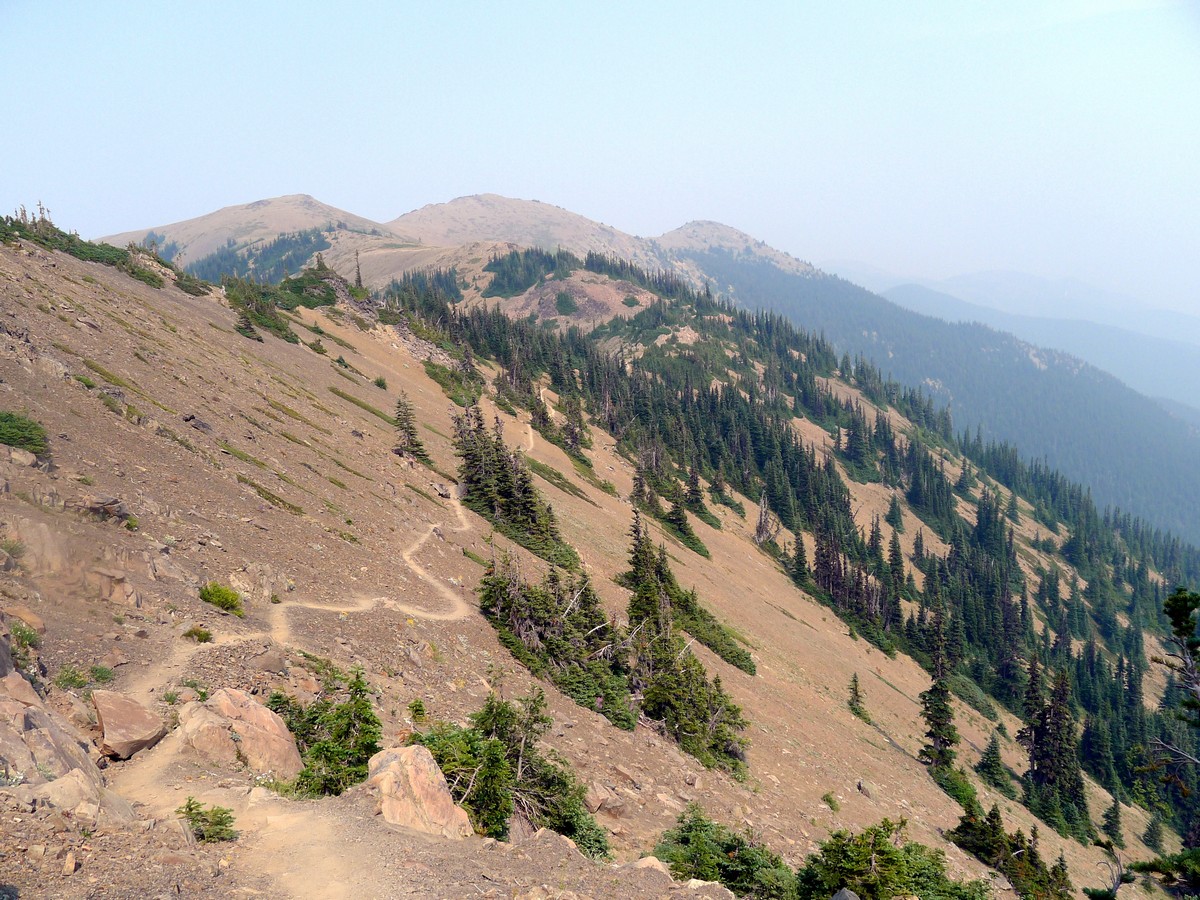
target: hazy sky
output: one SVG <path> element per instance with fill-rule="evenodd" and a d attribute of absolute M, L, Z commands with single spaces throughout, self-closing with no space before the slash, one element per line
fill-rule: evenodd
<path fill-rule="evenodd" d="M 187 219 L 226 205 L 299 192 L 376 220 L 470 193 L 493 192 L 557 204 L 627 231 L 653 236 L 692 219 L 719 219 L 806 260 L 855 259 L 907 275 L 942 277 L 985 268 L 1078 279 L 1200 315 L 1200 6 L 1193 2 L 840 2 L 266 3 L 53 3 L 0 0 L 0 56 L 8 63 L 0 103 L 0 210 L 44 200 L 59 225 L 92 236 Z"/>

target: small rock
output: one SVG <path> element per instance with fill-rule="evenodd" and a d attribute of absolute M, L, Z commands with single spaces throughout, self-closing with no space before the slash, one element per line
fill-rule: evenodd
<path fill-rule="evenodd" d="M 9 457 L 11 462 L 16 465 L 24 467 L 31 467 L 37 465 L 37 457 L 31 452 L 15 447 L 9 447 Z"/>
<path fill-rule="evenodd" d="M 74 851 L 68 851 L 65 857 L 61 874 L 65 877 L 73 875 L 76 871 L 78 867 Z"/>
<path fill-rule="evenodd" d="M 671 879 L 671 874 L 667 865 L 656 857 L 652 856 L 646 856 L 632 863 L 632 868 L 645 871 L 646 870 L 658 872 Z"/>

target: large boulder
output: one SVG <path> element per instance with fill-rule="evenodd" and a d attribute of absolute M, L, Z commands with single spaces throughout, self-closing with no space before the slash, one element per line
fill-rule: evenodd
<path fill-rule="evenodd" d="M 293 778 L 304 768 L 295 741 L 282 718 L 258 702 L 246 691 L 224 688 L 216 692 L 204 703 L 193 701 L 182 707 L 179 716 L 182 742 L 206 759 L 228 765 L 243 763 L 257 774 L 274 776 L 284 780 Z"/>
<path fill-rule="evenodd" d="M 378 811 L 388 823 L 454 839 L 461 839 L 472 835 L 472 829 L 466 812 L 454 803 L 444 776 L 428 749 L 421 745 L 382 750 L 370 759 L 368 784 L 379 791 Z"/>
<path fill-rule="evenodd" d="M 127 759 L 139 751 L 154 746 L 167 732 L 161 719 L 133 698 L 113 691 L 95 690 L 92 695 L 92 700 L 102 734 L 100 749 L 103 754 L 120 759 Z"/>

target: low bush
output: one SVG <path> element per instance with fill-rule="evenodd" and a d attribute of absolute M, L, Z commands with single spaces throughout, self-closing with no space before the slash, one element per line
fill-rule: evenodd
<path fill-rule="evenodd" d="M 848 831 L 835 831 L 818 851 L 808 857 L 796 876 L 798 900 L 825 900 L 844 888 L 854 892 L 863 900 L 888 900 L 895 897 L 914 896 L 927 900 L 986 900 L 991 894 L 984 881 L 956 882 L 947 877 L 943 852 L 904 839 L 905 821 L 895 822 L 886 819 L 856 835 Z"/>
<path fill-rule="evenodd" d="M 709 819 L 698 805 L 690 804 L 677 820 L 676 827 L 663 833 L 654 851 L 654 855 L 668 865 L 677 880 L 699 879 L 706 881 L 718 881 L 739 897 L 750 897 L 763 900 L 793 900 L 796 896 L 796 875 L 780 857 L 747 833 L 739 833 Z"/>
<path fill-rule="evenodd" d="M 200 590 L 199 595 L 201 600 L 211 604 L 224 611 L 239 617 L 244 617 L 244 610 L 241 598 L 238 592 L 229 587 L 214 581 L 206 583 Z"/>
<path fill-rule="evenodd" d="M 176 810 L 176 814 L 185 821 L 189 829 L 197 840 L 205 843 L 231 841 L 238 837 L 238 832 L 233 828 L 234 818 L 231 809 L 214 805 L 207 808 L 193 797 L 189 796 L 183 805 Z"/>
<path fill-rule="evenodd" d="M 321 698 L 306 706 L 289 696 L 276 691 L 268 698 L 267 707 L 281 716 L 294 736 L 305 765 L 291 786 L 297 795 L 313 797 L 340 794 L 348 788 L 365 780 L 368 772 L 368 760 L 380 750 L 379 741 L 382 733 L 379 719 L 372 706 L 368 686 L 361 670 L 355 670 L 346 684 L 345 699 L 338 704 L 328 697 Z M 325 683 L 327 687 L 336 687 L 342 673 L 330 674 Z"/>
<path fill-rule="evenodd" d="M 0 443 L 30 452 L 37 456 L 45 454 L 48 448 L 47 436 L 44 428 L 38 422 L 16 413 L 8 411 L 0 411 Z"/>
<path fill-rule="evenodd" d="M 212 635 L 211 631 L 200 626 L 192 626 L 183 633 L 183 637 L 194 641 L 197 643 L 207 643 L 212 641 Z"/>

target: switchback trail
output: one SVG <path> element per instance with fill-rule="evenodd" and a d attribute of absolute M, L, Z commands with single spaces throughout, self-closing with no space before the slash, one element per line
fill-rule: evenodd
<path fill-rule="evenodd" d="M 378 607 L 433 621 L 453 621 L 462 619 L 473 613 L 473 607 L 447 584 L 432 574 L 414 558 L 439 527 L 439 523 L 431 523 L 402 554 L 404 561 L 417 576 L 435 588 L 448 604 L 447 609 L 433 610 L 385 597 L 372 597 L 360 595 L 347 602 L 335 604 L 300 600 L 288 600 L 267 606 L 267 629 L 248 632 L 227 632 L 215 634 L 211 641 L 202 644 L 180 640 L 174 647 L 167 658 L 157 665 L 152 666 L 125 686 L 125 692 L 145 700 L 153 700 L 153 690 L 181 675 L 192 657 L 202 649 L 268 638 L 284 648 L 290 643 L 292 632 L 287 611 L 298 608 L 330 613 L 361 613 Z M 452 530 L 459 534 L 470 531 L 472 527 L 456 497 L 450 499 L 458 523 Z"/>

